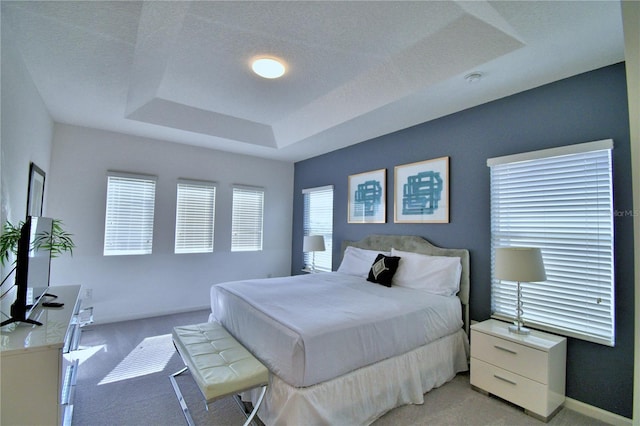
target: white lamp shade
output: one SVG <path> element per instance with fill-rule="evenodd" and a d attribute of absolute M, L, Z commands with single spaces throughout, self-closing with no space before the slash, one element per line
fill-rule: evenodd
<path fill-rule="evenodd" d="M 322 235 L 312 235 L 308 236 L 304 236 L 303 245 L 303 252 L 325 251 L 325 247 L 324 238 Z"/>
<path fill-rule="evenodd" d="M 495 267 L 494 273 L 496 278 L 505 280 L 523 282 L 534 282 L 546 280 L 546 275 L 542 258 L 541 252 L 539 248 L 516 247 L 510 247 L 506 248 L 496 248 Z"/>

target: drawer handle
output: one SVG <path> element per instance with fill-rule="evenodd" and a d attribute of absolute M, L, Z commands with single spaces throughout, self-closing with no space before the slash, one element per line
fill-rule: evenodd
<path fill-rule="evenodd" d="M 518 353 L 515 351 L 501 346 L 495 345 L 494 344 L 494 348 L 501 350 L 508 353 L 516 355 Z"/>
<path fill-rule="evenodd" d="M 494 378 L 495 378 L 510 384 L 513 385 L 517 385 L 517 383 L 511 380 L 505 378 L 498 375 L 494 374 Z"/>

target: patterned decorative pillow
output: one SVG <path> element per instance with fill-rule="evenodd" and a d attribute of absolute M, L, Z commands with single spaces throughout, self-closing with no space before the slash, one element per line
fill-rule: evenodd
<path fill-rule="evenodd" d="M 376 283 L 383 285 L 390 288 L 392 284 L 392 279 L 399 265 L 400 257 L 394 256 L 387 256 L 379 253 L 369 272 L 367 280 Z"/>

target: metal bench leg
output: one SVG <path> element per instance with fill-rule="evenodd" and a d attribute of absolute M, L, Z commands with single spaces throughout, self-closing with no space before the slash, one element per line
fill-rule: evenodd
<path fill-rule="evenodd" d="M 169 376 L 171 382 L 181 407 L 182 411 L 189 426 L 195 426 L 195 422 L 190 414 L 189 410 L 175 378 L 179 375 L 187 371 L 189 367 L 185 367 Z"/>
<path fill-rule="evenodd" d="M 258 410 L 264 398 L 267 389 L 267 385 L 266 385 L 262 387 L 262 389 L 261 393 L 251 413 L 247 418 L 246 423 L 245 421 L 244 426 L 248 426 L 252 421 Z"/>
<path fill-rule="evenodd" d="M 175 378 L 188 370 L 187 366 L 169 376 L 172 385 L 181 407 L 183 413 L 188 425 L 191 426 L 196 426 L 182 393 Z M 267 389 L 267 385 L 263 385 L 260 395 L 251 413 L 248 415 L 244 412 L 247 419 L 243 426 L 249 426 L 256 415 L 259 408 L 263 401 Z M 205 406 L 208 411 L 208 405 L 205 400 Z"/>

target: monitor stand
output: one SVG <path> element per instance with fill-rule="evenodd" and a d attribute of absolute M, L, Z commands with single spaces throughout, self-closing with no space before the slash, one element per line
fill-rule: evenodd
<path fill-rule="evenodd" d="M 41 322 L 32 319 L 26 318 L 19 318 L 25 316 L 26 312 L 33 306 L 31 305 L 24 306 L 24 310 L 17 308 L 16 303 L 11 306 L 11 318 L 2 322 L 0 325 L 0 327 L 13 323 L 18 322 L 22 322 L 40 326 L 42 326 Z"/>
<path fill-rule="evenodd" d="M 27 318 L 22 320 L 14 318 L 10 318 L 10 319 L 3 321 L 0 325 L 0 327 L 2 327 L 9 324 L 18 322 L 22 322 L 40 326 L 44 325 L 40 322 L 32 319 Z"/>

